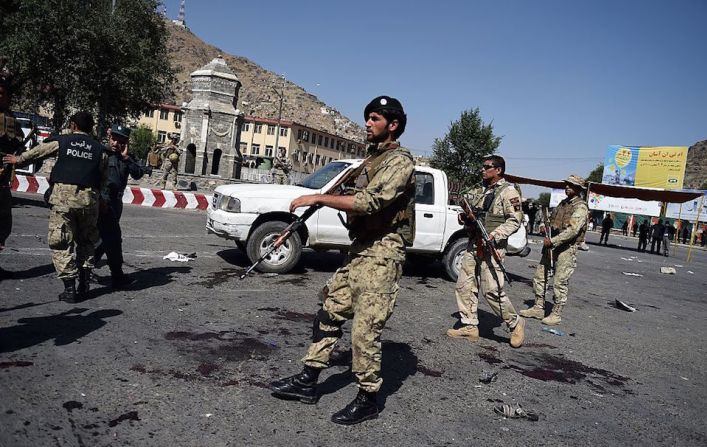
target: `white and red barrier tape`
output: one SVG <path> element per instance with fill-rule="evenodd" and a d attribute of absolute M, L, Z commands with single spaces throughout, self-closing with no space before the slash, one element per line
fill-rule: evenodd
<path fill-rule="evenodd" d="M 205 211 L 212 197 L 208 195 L 165 190 L 135 187 L 127 187 L 121 200 L 126 204 L 163 208 L 198 209 Z M 43 177 L 33 176 L 16 175 L 11 186 L 12 191 L 42 194 L 48 189 L 49 185 L 47 178 Z"/>

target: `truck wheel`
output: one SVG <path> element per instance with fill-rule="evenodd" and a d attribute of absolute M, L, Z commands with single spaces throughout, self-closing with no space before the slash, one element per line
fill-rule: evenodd
<path fill-rule="evenodd" d="M 293 233 L 282 246 L 275 250 L 256 267 L 258 271 L 266 273 L 286 273 L 294 268 L 300 259 L 302 251 L 302 244 L 298 233 Z M 280 221 L 270 221 L 262 224 L 255 229 L 250 236 L 247 242 L 247 254 L 251 262 L 256 262 L 268 247 L 287 226 L 287 223 Z"/>
<path fill-rule="evenodd" d="M 246 243 L 237 240 L 236 239 L 235 244 L 239 250 L 243 253 L 247 255 L 247 248 Z"/>
<path fill-rule="evenodd" d="M 444 270 L 450 280 L 456 282 L 460 271 L 462 258 L 465 253 L 468 242 L 468 238 L 460 238 L 449 245 L 442 258 Z"/>

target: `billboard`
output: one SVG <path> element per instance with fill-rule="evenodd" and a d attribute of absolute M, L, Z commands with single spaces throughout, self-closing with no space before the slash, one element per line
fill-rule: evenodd
<path fill-rule="evenodd" d="M 588 199 L 588 207 L 592 210 L 599 210 L 613 212 L 619 212 L 629 214 L 636 214 L 652 216 L 660 216 L 661 204 L 659 201 L 644 201 L 637 199 L 630 198 L 610 197 L 594 193 L 590 189 Z"/>
<path fill-rule="evenodd" d="M 682 189 L 688 150 L 688 147 L 650 147 L 611 145 L 608 149 L 604 161 L 604 168 L 602 180 L 603 184 L 669 189 Z"/>
<path fill-rule="evenodd" d="M 679 218 L 693 222 L 699 217 L 700 221 L 704 222 L 707 221 L 707 191 L 702 198 L 697 198 L 681 204 L 679 203 L 668 203 L 666 211 L 666 217 L 673 218 Z"/>

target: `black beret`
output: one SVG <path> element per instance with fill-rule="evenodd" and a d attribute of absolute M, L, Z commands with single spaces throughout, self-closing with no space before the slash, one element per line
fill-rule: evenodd
<path fill-rule="evenodd" d="M 367 120 L 370 113 L 374 112 L 378 112 L 382 110 L 396 111 L 404 115 L 404 111 L 401 103 L 397 99 L 387 96 L 379 96 L 371 101 L 366 107 L 364 111 L 364 119 Z"/>

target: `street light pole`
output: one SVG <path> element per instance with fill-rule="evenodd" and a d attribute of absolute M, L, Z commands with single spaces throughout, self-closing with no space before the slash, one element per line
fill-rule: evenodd
<path fill-rule="evenodd" d="M 279 91 L 273 87 L 273 91 L 279 96 L 279 109 L 277 122 L 276 133 L 276 138 L 274 152 L 274 157 L 277 157 L 279 153 L 279 140 L 281 121 L 283 104 L 285 80 L 284 76 L 281 77 L 283 81 L 281 91 Z"/>

